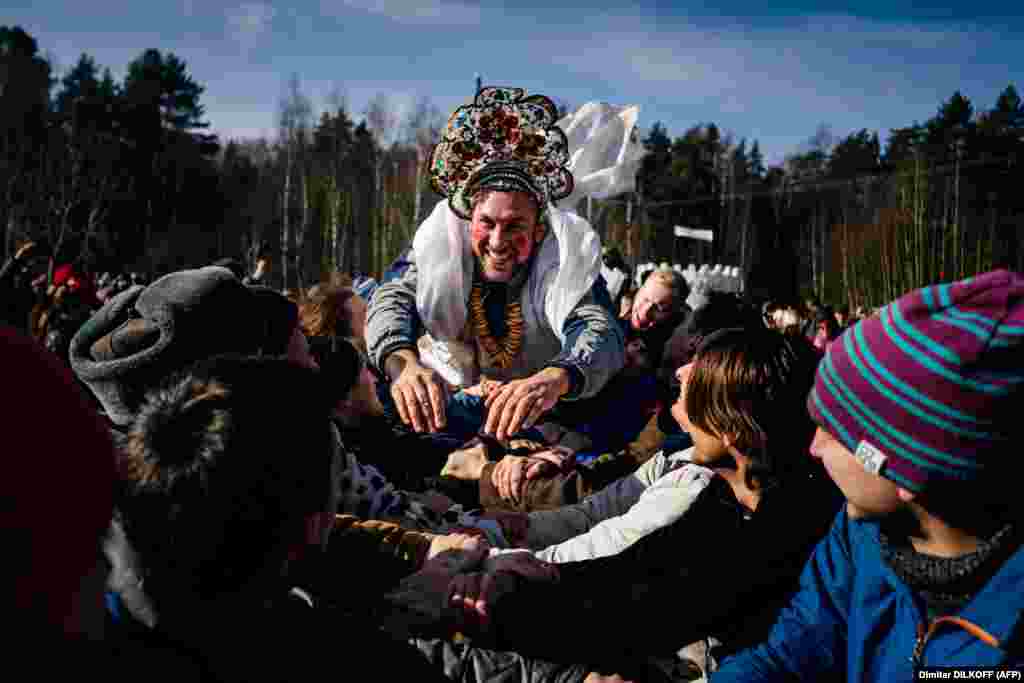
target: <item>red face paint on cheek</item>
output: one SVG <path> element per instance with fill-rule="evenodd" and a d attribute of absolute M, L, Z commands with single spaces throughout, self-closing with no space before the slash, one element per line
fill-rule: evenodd
<path fill-rule="evenodd" d="M 521 263 L 526 261 L 530 255 L 532 246 L 530 238 L 526 231 L 522 231 L 512 239 L 512 244 L 516 254 L 517 262 Z"/>
<path fill-rule="evenodd" d="M 470 229 L 470 240 L 474 256 L 480 258 L 482 255 L 489 237 L 489 231 L 475 222 L 472 222 Z"/>

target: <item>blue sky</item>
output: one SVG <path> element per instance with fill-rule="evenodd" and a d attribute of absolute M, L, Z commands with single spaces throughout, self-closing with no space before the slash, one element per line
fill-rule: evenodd
<path fill-rule="evenodd" d="M 397 111 L 406 111 L 415 97 L 427 95 L 446 113 L 472 93 L 474 73 L 481 72 L 485 84 L 518 85 L 577 104 L 591 100 L 640 105 L 642 126 L 661 120 L 675 136 L 696 123 L 713 121 L 737 137 L 758 138 L 769 161 L 780 161 L 825 122 L 840 136 L 864 127 L 881 132 L 931 117 L 939 103 L 958 88 L 980 108 L 988 108 L 1008 82 L 1024 90 L 1024 62 L 1020 55 L 1024 18 L 1008 3 L 962 3 L 958 11 L 936 3 L 866 0 L 855 6 L 826 1 L 744 2 L 725 0 L 712 4 L 661 1 L 573 8 L 530 0 L 503 5 L 489 0 L 297 0 L 291 3 L 225 0 L 165 0 L 159 3 L 95 0 L 87 3 L 46 0 L 5 0 L 1 22 L 23 26 L 60 68 L 70 67 L 84 50 L 120 77 L 129 61 L 150 46 L 184 57 L 194 78 L 207 88 L 203 100 L 213 129 L 225 137 L 273 135 L 277 106 L 287 78 L 296 73 L 317 109 L 325 107 L 331 91 L 340 91 L 357 117 L 376 94 L 387 93 Z"/>

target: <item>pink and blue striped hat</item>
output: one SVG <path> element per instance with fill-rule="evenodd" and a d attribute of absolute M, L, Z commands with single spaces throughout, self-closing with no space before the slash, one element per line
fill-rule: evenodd
<path fill-rule="evenodd" d="M 807 407 L 815 421 L 846 446 L 869 471 L 888 478 L 907 490 L 922 494 L 933 483 L 974 480 L 999 472 L 1013 448 L 1020 448 L 1024 415 L 1020 408 L 1024 384 L 1024 276 L 1005 270 L 997 270 L 964 280 L 917 289 L 883 308 L 878 316 L 860 322 L 831 345 L 819 367 Z"/>

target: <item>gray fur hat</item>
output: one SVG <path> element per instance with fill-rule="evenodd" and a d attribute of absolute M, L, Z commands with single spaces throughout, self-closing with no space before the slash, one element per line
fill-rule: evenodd
<path fill-rule="evenodd" d="M 225 267 L 209 266 L 200 269 L 180 271 L 163 276 L 148 286 L 134 286 L 111 299 L 82 326 L 71 341 L 69 359 L 74 372 L 98 398 L 111 421 L 119 425 L 130 425 L 146 392 L 159 384 L 163 379 L 197 361 L 223 353 L 254 353 L 283 354 L 296 321 L 296 312 L 290 302 L 269 302 L 265 293 L 258 294 L 244 285 Z"/>

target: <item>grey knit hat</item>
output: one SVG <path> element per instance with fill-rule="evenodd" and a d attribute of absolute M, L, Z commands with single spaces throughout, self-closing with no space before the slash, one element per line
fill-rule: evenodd
<path fill-rule="evenodd" d="M 276 355 L 284 353 L 281 342 L 290 336 L 296 320 L 294 306 L 276 305 L 244 285 L 226 268 L 209 266 L 200 269 L 180 271 L 163 276 L 148 286 L 135 286 L 111 299 L 82 326 L 72 340 L 69 352 L 72 369 L 97 397 L 111 421 L 122 426 L 131 422 L 146 392 L 157 385 L 167 376 L 199 360 L 224 353 L 266 353 Z"/>

